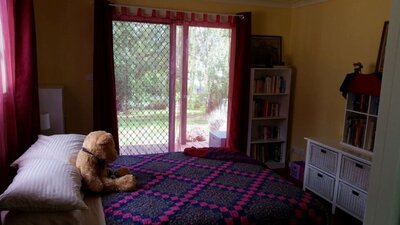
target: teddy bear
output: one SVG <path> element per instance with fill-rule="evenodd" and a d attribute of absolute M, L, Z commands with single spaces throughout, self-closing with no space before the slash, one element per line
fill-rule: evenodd
<path fill-rule="evenodd" d="M 83 182 L 90 191 L 97 192 L 104 192 L 116 191 L 121 192 L 134 190 L 136 186 L 136 178 L 130 173 L 129 169 L 124 167 L 110 173 L 110 169 L 107 168 L 107 163 L 110 163 L 116 160 L 117 156 L 117 151 L 115 150 L 115 146 L 112 135 L 104 131 L 92 131 L 85 138 L 82 147 L 77 156 L 76 161 L 76 166 L 82 176 Z"/>

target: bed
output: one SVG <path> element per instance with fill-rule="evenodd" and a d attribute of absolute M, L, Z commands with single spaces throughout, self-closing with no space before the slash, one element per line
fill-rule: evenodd
<path fill-rule="evenodd" d="M 18 166 L 18 173 L 12 184 L 0 197 L 0 207 L 3 225 L 16 224 L 105 224 L 109 225 L 120 224 L 232 224 L 295 225 L 300 224 L 309 225 L 326 224 L 327 212 L 321 203 L 308 193 L 288 182 L 260 163 L 244 155 L 215 151 L 211 154 L 192 156 L 181 152 L 130 156 L 120 156 L 110 167 L 115 168 L 128 167 L 136 177 L 138 184 L 137 190 L 133 192 L 115 193 L 105 193 L 99 196 L 81 192 L 80 180 L 65 159 L 79 151 L 84 136 L 70 135 L 52 136 L 39 136 L 39 140 L 22 156 L 14 162 L 12 166 Z M 39 178 L 32 181 L 20 177 L 32 177 L 33 172 L 36 176 L 49 178 L 56 169 L 52 169 L 55 163 L 69 171 L 64 178 L 58 171 L 56 179 L 63 179 L 67 181 L 47 182 L 44 187 L 36 184 L 38 190 L 25 190 L 30 184 L 25 182 L 38 182 Z M 54 197 L 48 195 L 60 189 L 55 184 L 64 182 L 72 187 L 67 189 L 70 194 L 60 193 Z M 35 169 L 38 164 L 48 165 L 50 169 Z M 29 195 L 21 196 L 28 191 Z M 43 171 L 49 174 L 43 175 Z"/>
<path fill-rule="evenodd" d="M 326 212 L 322 205 L 313 198 L 311 194 L 304 192 L 257 162 L 253 163 L 244 156 L 230 157 L 229 153 L 219 154 L 217 158 L 212 155 L 208 157 L 195 157 L 179 152 L 147 155 L 127 156 L 121 156 L 111 165 L 114 169 L 123 166 L 128 167 L 136 176 L 139 187 L 137 191 L 129 193 L 110 193 L 103 196 L 102 201 L 107 225 L 122 224 L 260 224 L 287 225 L 302 224 L 306 225 L 321 224 L 326 224 Z"/>

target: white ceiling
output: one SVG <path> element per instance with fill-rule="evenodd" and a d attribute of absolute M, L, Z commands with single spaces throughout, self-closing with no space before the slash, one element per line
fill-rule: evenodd
<path fill-rule="evenodd" d="M 318 4 L 319 3 L 329 1 L 327 0 L 210 0 L 210 1 L 226 3 L 236 3 L 241 4 L 254 5 L 270 7 L 295 8 L 314 4 Z"/>

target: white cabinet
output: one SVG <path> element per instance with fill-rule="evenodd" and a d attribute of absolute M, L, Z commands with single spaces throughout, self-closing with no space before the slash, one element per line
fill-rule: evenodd
<path fill-rule="evenodd" d="M 290 98 L 291 76 L 292 73 L 291 68 L 286 67 L 278 68 L 251 68 L 251 74 L 249 108 L 249 121 L 247 155 L 265 162 L 268 167 L 273 168 L 284 168 L 286 163 L 287 138 L 288 132 L 288 125 Z"/>
<path fill-rule="evenodd" d="M 368 194 L 368 185 L 371 166 L 371 155 L 348 148 L 331 141 L 318 138 L 305 138 L 307 141 L 307 150 L 305 168 L 305 174 L 303 188 L 313 192 L 331 203 L 332 203 L 332 214 L 337 207 L 362 221 L 363 220 Z"/>

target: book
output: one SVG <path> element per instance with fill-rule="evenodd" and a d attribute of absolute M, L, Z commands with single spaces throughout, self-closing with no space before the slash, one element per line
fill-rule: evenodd
<path fill-rule="evenodd" d="M 271 93 L 271 84 L 272 80 L 271 76 L 267 75 L 265 78 L 265 84 L 264 88 L 266 93 Z"/>
<path fill-rule="evenodd" d="M 352 143 L 353 137 L 353 119 L 351 118 L 347 118 L 346 121 L 346 138 L 345 142 L 349 144 L 354 144 Z"/>
<path fill-rule="evenodd" d="M 271 83 L 271 93 L 275 93 L 276 87 L 276 76 L 274 76 L 276 75 L 272 76 Z"/>
<path fill-rule="evenodd" d="M 275 126 L 262 126 L 260 129 L 259 136 L 260 138 L 265 140 L 272 139 L 278 139 L 280 135 L 280 131 L 279 127 Z"/>
<path fill-rule="evenodd" d="M 361 118 L 357 118 L 356 120 L 355 118 L 355 125 L 354 123 L 355 128 L 354 133 L 355 131 L 354 138 L 354 146 L 358 147 L 362 147 L 363 145 L 363 140 L 365 124 L 365 119 Z"/>
<path fill-rule="evenodd" d="M 280 76 L 281 81 L 280 82 L 280 87 L 279 92 L 281 93 L 285 93 L 286 91 L 286 81 L 283 76 Z"/>
<path fill-rule="evenodd" d="M 264 91 L 264 81 L 261 79 L 257 79 L 256 82 L 256 90 L 255 88 L 256 92 L 254 93 L 263 93 Z"/>
<path fill-rule="evenodd" d="M 281 160 L 281 144 L 279 143 L 272 143 L 274 144 L 269 144 L 268 148 L 269 158 L 269 159 L 273 161 L 280 162 Z"/>
<path fill-rule="evenodd" d="M 276 103 L 275 112 L 275 116 L 278 117 L 280 113 L 279 110 L 280 110 L 280 106 L 279 103 Z"/>
<path fill-rule="evenodd" d="M 281 76 L 276 76 L 276 84 L 274 92 L 277 93 L 282 93 L 280 92 L 281 86 Z"/>
<path fill-rule="evenodd" d="M 269 116 L 269 112 L 268 114 L 269 110 L 269 104 L 268 100 L 264 100 L 263 105 L 263 117 L 267 117 Z"/>
<path fill-rule="evenodd" d="M 366 137 L 365 149 L 370 150 L 368 151 L 373 151 L 374 139 L 375 138 L 376 122 L 375 120 L 370 120 L 367 126 Z"/>

